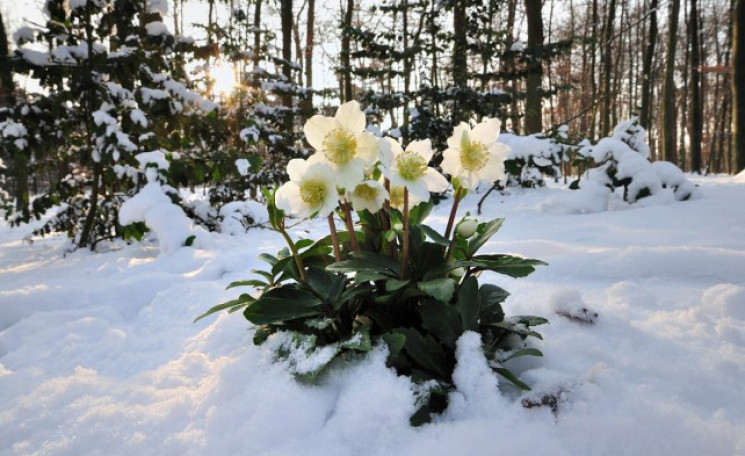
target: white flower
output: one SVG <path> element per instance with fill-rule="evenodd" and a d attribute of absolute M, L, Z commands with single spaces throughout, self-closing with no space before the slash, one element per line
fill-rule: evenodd
<path fill-rule="evenodd" d="M 372 213 L 376 213 L 382 208 L 384 203 L 389 197 L 388 193 L 382 184 L 373 180 L 368 180 L 357 185 L 354 190 L 348 194 L 348 198 L 352 205 L 355 211 L 360 211 L 366 209 Z"/>
<path fill-rule="evenodd" d="M 296 215 L 302 218 L 311 217 L 315 215 L 326 216 L 335 209 L 338 201 L 338 195 L 335 183 L 333 179 L 334 173 L 330 167 L 322 163 L 314 163 L 301 159 L 292 159 L 288 164 L 287 168 L 290 179 L 278 189 L 275 195 L 275 203 L 278 208 L 290 214 Z"/>
<path fill-rule="evenodd" d="M 306 138 L 312 147 L 318 151 L 309 159 L 313 162 L 323 162 L 327 164 L 334 170 L 338 187 L 345 189 L 352 189 L 364 180 L 364 168 L 373 165 L 377 158 L 377 154 L 380 147 L 380 140 L 372 133 L 365 130 L 366 119 L 364 114 L 355 100 L 340 105 L 334 118 L 317 115 L 310 118 L 303 127 Z"/>
<path fill-rule="evenodd" d="M 386 138 L 391 148 L 380 148 L 380 160 L 383 165 L 382 171 L 385 177 L 389 179 L 392 186 L 406 187 L 410 193 L 423 201 L 428 201 L 430 197 L 430 192 L 443 192 L 448 188 L 449 184 L 446 178 L 434 169 L 427 166 L 433 155 L 430 139 L 414 141 L 404 150 L 398 142 L 390 138 Z"/>
<path fill-rule="evenodd" d="M 486 119 L 471 129 L 467 123 L 461 123 L 454 128 L 453 135 L 447 140 L 448 148 L 444 151 L 441 166 L 444 172 L 459 180 L 460 186 L 466 189 L 474 188 L 482 181 L 493 182 L 505 178 L 504 163 L 510 151 L 509 147 L 497 141 L 499 134 L 499 119 Z"/>

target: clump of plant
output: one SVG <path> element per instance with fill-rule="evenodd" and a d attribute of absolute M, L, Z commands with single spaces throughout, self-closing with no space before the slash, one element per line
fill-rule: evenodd
<path fill-rule="evenodd" d="M 410 420 L 415 426 L 429 421 L 432 413 L 441 413 L 447 406 L 448 393 L 453 390 L 456 342 L 465 331 L 478 332 L 493 370 L 521 388 L 529 388 L 502 365 L 508 358 L 542 354 L 524 343 L 527 337 L 542 337 L 530 328 L 548 322 L 537 316 L 506 316 L 501 305 L 509 293 L 494 284 L 479 284 L 479 275 L 486 270 L 519 278 L 530 274 L 541 261 L 500 254 L 484 254 L 478 252 L 501 227 L 503 218 L 481 223 L 467 215 L 456 222 L 458 204 L 481 180 L 494 181 L 504 177 L 504 161 L 510 149 L 498 142 L 498 120 L 487 120 L 472 128 L 464 122 L 456 127 L 443 154 L 442 170 L 452 176 L 455 197 L 447 226 L 443 234 L 423 223 L 432 206 L 430 192 L 445 192 L 450 185 L 445 177 L 428 164 L 434 154 L 429 140 L 413 141 L 405 147 L 390 138 L 380 139 L 365 130 L 365 117 L 355 101 L 341 105 L 334 118 L 315 115 L 304 125 L 305 136 L 317 152 L 307 159 L 291 159 L 287 169 L 290 180 L 273 193 L 266 191 L 271 227 L 284 237 L 288 245 L 276 255 L 260 254 L 270 268 L 254 271 L 260 278 L 233 283 L 228 287 L 255 286 L 260 292 L 255 296 L 247 293 L 210 309 L 203 317 L 219 310 L 242 311 L 246 319 L 255 325 L 254 344 L 268 344 L 281 358 L 286 358 L 297 377 L 313 380 L 335 357 L 366 352 L 382 342 L 389 348 L 388 365 L 420 385 L 419 409 Z M 327 218 L 330 234 L 322 239 L 294 241 L 287 232 L 286 215 Z M 345 227 L 337 232 L 337 220 Z"/>

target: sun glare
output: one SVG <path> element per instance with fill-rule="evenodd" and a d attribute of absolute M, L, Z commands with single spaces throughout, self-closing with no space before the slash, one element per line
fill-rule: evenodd
<path fill-rule="evenodd" d="M 223 96 L 230 95 L 237 86 L 238 84 L 234 65 L 228 62 L 217 62 L 210 70 L 209 75 L 212 82 L 212 90 L 215 95 Z"/>

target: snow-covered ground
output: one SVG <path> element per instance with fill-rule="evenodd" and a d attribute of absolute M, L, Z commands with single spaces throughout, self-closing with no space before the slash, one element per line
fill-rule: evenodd
<path fill-rule="evenodd" d="M 745 176 L 734 177 L 691 178 L 702 190 L 699 200 L 647 207 L 612 205 L 613 211 L 587 214 L 572 213 L 572 196 L 559 187 L 515 192 L 511 196 L 492 195 L 485 206 L 486 216 L 506 216 L 505 226 L 483 250 L 538 258 L 550 263 L 527 278 L 486 277 L 513 293 L 504 307 L 508 314 L 533 314 L 548 317 L 552 324 L 540 328 L 544 358 L 518 358 L 510 367 L 535 388 L 523 396 L 505 385 L 498 391 L 471 341 L 462 342 L 456 375 L 461 391 L 449 411 L 433 424 L 411 429 L 407 421 L 415 406 L 410 383 L 385 367 L 382 348 L 355 363 L 338 366 L 313 385 L 297 383 L 264 347 L 252 346 L 250 325 L 239 315 L 220 314 L 192 324 L 193 317 L 245 290 L 223 290 L 232 281 L 251 277 L 249 269 L 264 266 L 255 257 L 261 251 L 275 252 L 282 247 L 280 235 L 261 229 L 237 237 L 203 233 L 194 246 L 162 254 L 155 243 L 117 247 L 103 253 L 77 252 L 64 256 L 65 240 L 58 237 L 21 242 L 30 229 L 0 227 L 0 455 L 472 455 L 495 454 L 572 455 L 745 455 Z M 584 325 L 556 315 L 554 309 L 585 305 L 600 313 L 596 325 Z M 523 408 L 522 398 L 540 399 L 548 393 L 559 397 L 556 414 L 548 407 Z M 322 233 L 326 222 L 299 224 L 296 234 L 307 236 Z M 442 205 L 432 214 L 431 225 L 442 227 L 450 205 Z M 480 195 L 471 195 L 462 207 L 472 209 Z"/>

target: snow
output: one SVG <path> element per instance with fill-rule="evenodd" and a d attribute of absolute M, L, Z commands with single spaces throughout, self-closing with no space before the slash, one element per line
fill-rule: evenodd
<path fill-rule="evenodd" d="M 145 24 L 145 28 L 148 35 L 153 36 L 171 35 L 167 27 L 163 22 L 159 21 L 156 21 Z"/>
<path fill-rule="evenodd" d="M 510 195 L 491 194 L 480 218 L 507 217 L 503 228 L 484 248 L 485 252 L 516 254 L 546 260 L 549 264 L 523 280 L 488 274 L 481 277 L 512 292 L 504 307 L 508 315 L 531 314 L 549 317 L 550 325 L 539 328 L 545 340 L 534 342 L 545 357 L 520 357 L 505 363 L 534 389 L 522 394 L 489 371 L 472 333 L 459 339 L 455 380 L 460 390 L 451 397 L 451 408 L 432 424 L 410 429 L 408 419 L 415 409 L 416 387 L 385 366 L 386 349 L 379 346 L 366 356 L 337 362 L 313 384 L 296 381 L 289 372 L 290 360 L 275 362 L 268 348 L 251 345 L 252 330 L 240 314 L 222 314 L 192 323 L 192 319 L 213 305 L 236 297 L 246 289 L 224 289 L 230 282 L 251 278 L 250 269 L 265 267 L 255 255 L 283 248 L 281 236 L 261 228 L 238 234 L 202 233 L 194 247 L 180 247 L 186 232 L 156 229 L 157 239 L 129 245 L 119 242 L 101 254 L 79 251 L 66 255 L 67 242 L 61 235 L 22 242 L 34 226 L 12 229 L 0 224 L 0 455 L 66 455 L 125 454 L 150 455 L 472 455 L 495 454 L 570 455 L 744 455 L 745 449 L 745 237 L 745 182 L 744 176 L 685 177 L 702 189 L 699 199 L 653 206 L 627 205 L 607 211 L 576 214 L 556 203 L 578 193 L 557 187 L 513 191 Z M 127 210 L 131 219 L 141 219 L 150 209 L 161 219 L 171 216 L 152 203 L 172 206 L 160 186 L 150 182 Z M 578 312 L 581 306 L 599 314 L 593 325 L 556 315 L 556 311 Z M 312 238 L 326 233 L 325 220 L 297 225 L 293 231 Z M 435 208 L 428 223 L 442 230 L 450 208 L 447 200 Z M 472 193 L 461 204 L 459 213 L 472 212 L 481 194 Z M 523 407 L 523 399 L 538 402 L 554 396 L 556 413 L 549 406 Z M 167 254 L 158 254 L 171 241 Z"/>

